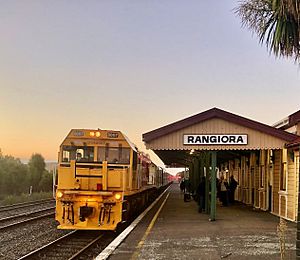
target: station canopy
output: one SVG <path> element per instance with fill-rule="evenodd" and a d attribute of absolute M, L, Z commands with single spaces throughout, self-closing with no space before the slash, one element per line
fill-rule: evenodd
<path fill-rule="evenodd" d="M 281 149 L 285 148 L 286 144 L 295 141 L 299 136 L 287 132 L 262 123 L 233 114 L 217 108 L 213 108 L 203 112 L 143 134 L 143 140 L 147 149 L 153 150 L 167 166 L 174 167 L 181 167 L 186 165 L 192 151 L 202 152 L 209 151 L 218 151 L 218 157 L 226 160 L 248 152 L 252 150 L 275 149 Z"/>

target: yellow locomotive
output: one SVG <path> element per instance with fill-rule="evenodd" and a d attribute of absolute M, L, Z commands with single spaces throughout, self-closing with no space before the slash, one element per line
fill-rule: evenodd
<path fill-rule="evenodd" d="M 115 230 L 118 224 L 128 220 L 144 208 L 149 201 L 153 200 L 159 188 L 167 184 L 167 175 L 161 167 L 156 167 L 146 155 L 138 151 L 134 144 L 131 143 L 128 138 L 119 131 L 102 130 L 72 129 L 60 146 L 58 173 L 58 180 L 56 194 L 56 220 L 60 223 L 58 227 L 60 229 L 114 230 Z"/>

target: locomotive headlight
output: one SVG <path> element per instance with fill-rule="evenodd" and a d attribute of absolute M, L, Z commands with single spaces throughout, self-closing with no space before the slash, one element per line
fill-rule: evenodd
<path fill-rule="evenodd" d="M 56 195 L 57 195 L 58 198 L 61 198 L 63 195 L 64 194 L 60 191 L 58 191 Z"/>
<path fill-rule="evenodd" d="M 89 133 L 91 137 L 94 137 L 95 136 L 95 132 L 91 132 Z"/>
<path fill-rule="evenodd" d="M 120 200 L 122 196 L 121 195 L 120 193 L 116 193 L 115 195 L 115 199 L 118 200 Z"/>
<path fill-rule="evenodd" d="M 101 133 L 100 132 L 96 132 L 96 137 L 100 137 Z"/>

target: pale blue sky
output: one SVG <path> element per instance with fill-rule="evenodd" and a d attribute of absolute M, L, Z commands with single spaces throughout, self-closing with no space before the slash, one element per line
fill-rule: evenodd
<path fill-rule="evenodd" d="M 271 124 L 300 109 L 298 96 L 300 83 L 300 68 L 291 60 L 275 59 L 246 28 L 241 28 L 241 22 L 232 10 L 239 1 L 224 0 L 200 1 L 180 1 L 176 0 L 152 1 L 141 0 L 131 1 L 122 0 L 74 1 L 0 1 L 0 31 L 1 35 L 0 48 L 0 147 L 4 153 L 27 159 L 34 152 L 42 153 L 47 160 L 56 160 L 58 147 L 70 128 L 97 128 L 122 130 L 135 143 L 142 148 L 141 134 L 150 130 L 211 108 L 216 107 L 265 123 Z"/>

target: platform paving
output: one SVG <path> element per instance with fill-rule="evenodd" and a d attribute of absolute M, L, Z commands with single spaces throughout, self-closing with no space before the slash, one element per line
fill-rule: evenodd
<path fill-rule="evenodd" d="M 279 239 L 277 233 L 277 226 L 279 222 L 279 218 L 267 212 L 256 210 L 242 204 L 237 204 L 232 206 L 226 207 L 217 206 L 217 219 L 213 222 L 208 222 L 209 216 L 206 214 L 197 212 L 197 205 L 195 201 L 185 202 L 177 184 L 173 184 L 169 189 L 170 195 L 151 231 L 145 240 L 142 246 L 137 245 L 142 239 L 149 224 L 158 207 L 155 208 L 125 240 L 113 254 L 109 259 L 117 260 L 126 259 L 193 259 L 280 259 L 280 249 Z M 295 248 L 296 224 L 291 222 L 287 222 L 286 259 L 295 259 Z"/>

